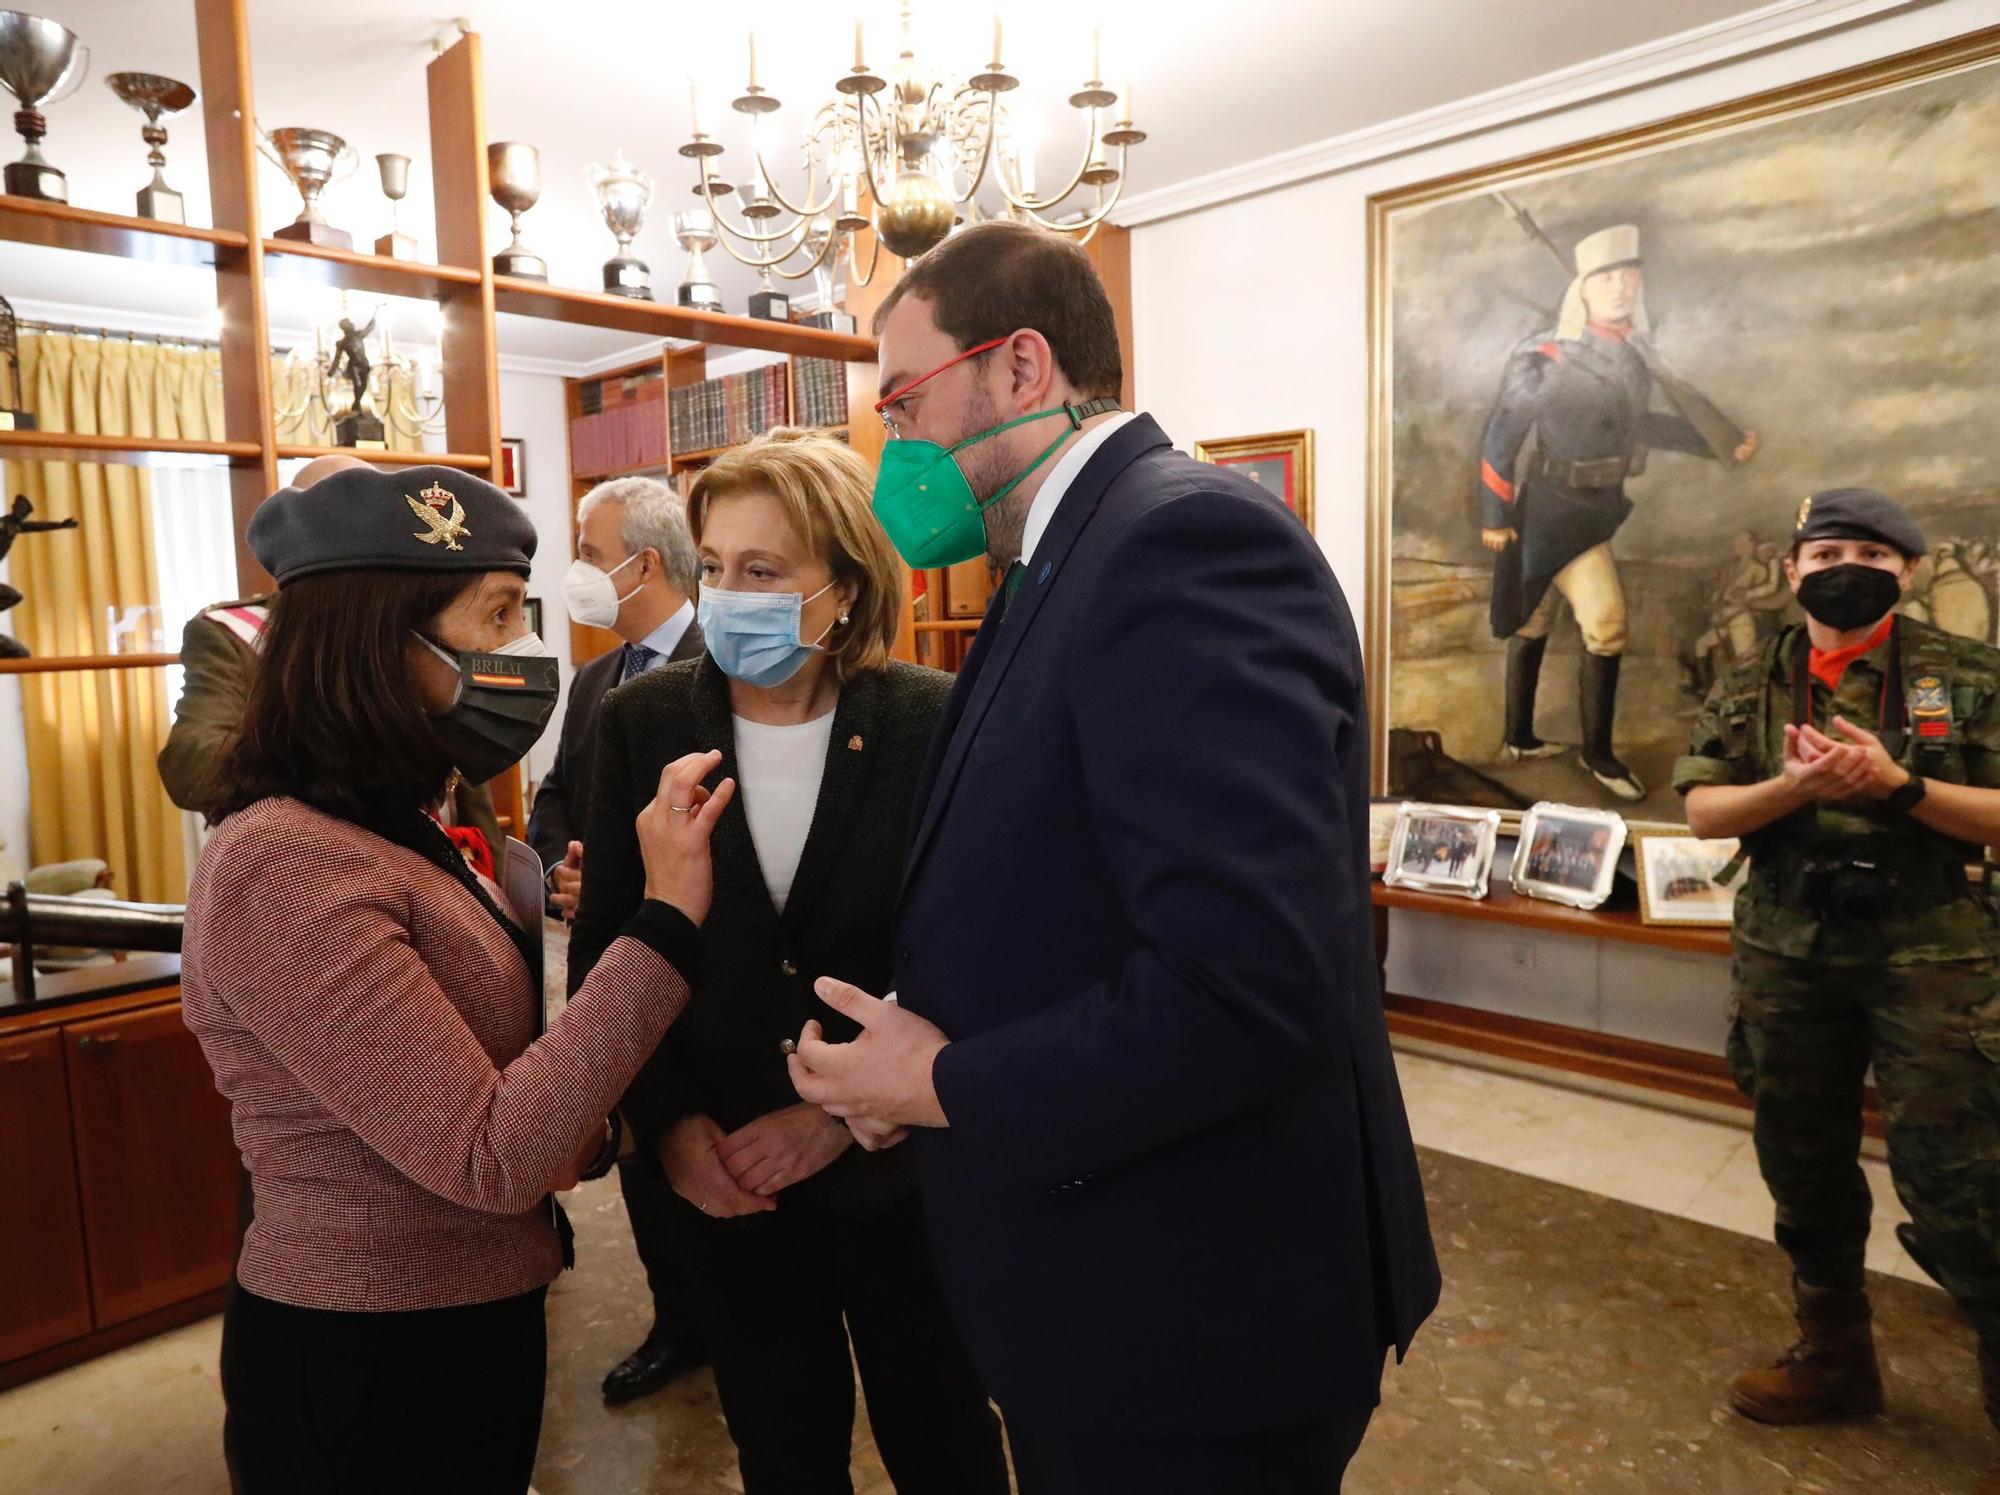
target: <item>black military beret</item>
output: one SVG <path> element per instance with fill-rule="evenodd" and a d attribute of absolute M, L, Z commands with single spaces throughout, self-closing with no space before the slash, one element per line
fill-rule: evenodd
<path fill-rule="evenodd" d="M 1791 543 L 1797 545 L 1817 539 L 1853 539 L 1878 540 L 1912 559 L 1927 554 L 1928 547 L 1922 530 L 1903 507 L 1880 491 L 1859 487 L 1831 489 L 1815 494 L 1801 502 Z"/>
<path fill-rule="evenodd" d="M 248 543 L 257 558 L 281 585 L 300 577 L 345 570 L 512 571 L 527 576 L 538 536 L 520 504 L 495 485 L 454 468 L 425 465 L 397 468 L 352 467 L 336 472 L 307 488 L 284 488 L 257 508 L 249 526 Z"/>

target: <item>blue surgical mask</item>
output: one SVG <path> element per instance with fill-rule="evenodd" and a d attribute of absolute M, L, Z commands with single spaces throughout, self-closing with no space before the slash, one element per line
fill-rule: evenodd
<path fill-rule="evenodd" d="M 798 672 L 835 624 L 810 643 L 800 641 L 802 607 L 834 586 L 831 582 L 809 598 L 802 594 L 728 591 L 704 586 L 700 593 L 698 620 L 708 652 L 722 672 L 753 687 L 770 688 L 783 684 Z"/>

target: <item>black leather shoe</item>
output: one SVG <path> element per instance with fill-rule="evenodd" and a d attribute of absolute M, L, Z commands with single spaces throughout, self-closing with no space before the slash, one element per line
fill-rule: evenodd
<path fill-rule="evenodd" d="M 650 1395 L 684 1375 L 706 1364 L 708 1357 L 699 1345 L 680 1342 L 656 1326 L 639 1348 L 610 1371 L 602 1383 L 602 1396 L 607 1405 L 618 1405 Z"/>

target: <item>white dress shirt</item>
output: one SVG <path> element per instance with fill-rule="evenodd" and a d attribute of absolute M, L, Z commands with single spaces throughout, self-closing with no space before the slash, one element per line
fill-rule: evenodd
<path fill-rule="evenodd" d="M 1025 522 L 1020 560 L 1025 567 L 1052 520 L 1063 495 L 1090 459 L 1111 435 L 1135 418 L 1136 412 L 1120 411 L 1084 433 L 1061 457 L 1033 499 Z"/>

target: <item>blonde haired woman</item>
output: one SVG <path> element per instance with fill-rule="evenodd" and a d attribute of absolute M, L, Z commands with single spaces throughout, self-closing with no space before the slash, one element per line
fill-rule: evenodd
<path fill-rule="evenodd" d="M 901 1495 L 1004 1495 L 1008 1486 L 997 1421 L 953 1331 L 933 1275 L 909 1159 L 899 1150 L 861 1152 L 846 1129 L 793 1091 L 779 1044 L 815 1019 L 839 1042 L 857 1031 L 813 994 L 814 978 L 827 975 L 879 992 L 890 977 L 893 922 L 914 790 L 952 679 L 890 658 L 901 604 L 902 570 L 870 507 L 872 471 L 848 446 L 823 436 L 780 430 L 725 455 L 695 479 L 688 515 L 702 565 L 700 616 L 707 657 L 658 669 L 612 692 L 604 701 L 589 839 L 591 865 L 571 941 L 570 980 L 579 984 L 643 896 L 644 873 L 631 821 L 665 766 L 698 744 L 723 754 L 717 773 L 738 785 L 713 834 L 715 898 L 704 929 L 704 965 L 686 1011 L 622 1102 L 642 1146 L 655 1149 L 681 1205 L 674 1222 L 748 1495 L 847 1495 L 857 1364 L 876 1445 Z"/>

